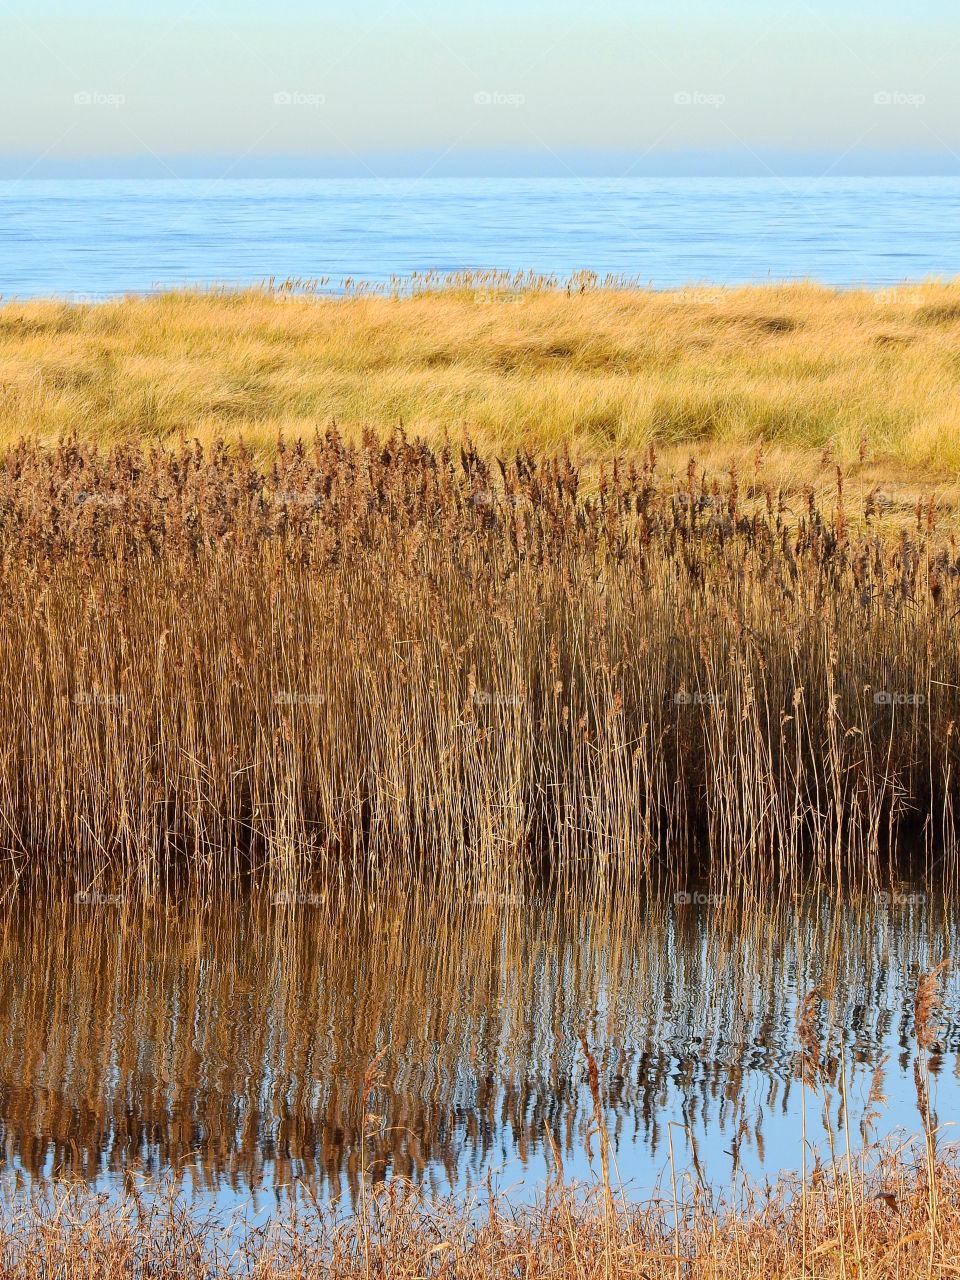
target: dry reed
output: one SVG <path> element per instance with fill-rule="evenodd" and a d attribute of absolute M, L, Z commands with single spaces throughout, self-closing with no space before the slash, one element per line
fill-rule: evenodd
<path fill-rule="evenodd" d="M 918 504 L 912 527 L 894 536 L 877 529 L 874 493 L 856 510 L 840 476 L 832 506 L 789 509 L 782 496 L 730 474 L 721 484 L 690 465 L 682 485 L 659 476 L 652 452 L 642 466 L 614 460 L 591 489 L 567 456 L 491 463 L 471 448 L 434 450 L 402 437 L 350 446 L 333 430 L 306 447 L 284 448 L 266 470 L 245 448 L 160 450 L 17 446 L 0 463 L 0 725 L 0 846 L 16 871 L 70 872 L 88 886 L 120 872 L 150 893 L 183 871 L 210 888 L 249 874 L 282 887 L 312 873 L 337 884 L 429 874 L 470 893 L 543 875 L 656 885 L 708 871 L 720 886 L 794 887 L 805 878 L 879 884 L 911 849 L 949 881 L 956 875 L 960 658 L 953 636 L 960 599 L 960 553 L 933 509 Z"/>
<path fill-rule="evenodd" d="M 0 1278 L 11 1280 L 113 1280 L 118 1276 L 150 1276 L 154 1280 L 213 1280 L 234 1275 L 259 1280 L 302 1280 L 314 1276 L 350 1280 L 375 1276 L 387 1280 L 501 1280 L 506 1275 L 531 1280 L 615 1280 L 716 1280 L 733 1273 L 747 1280 L 812 1277 L 834 1280 L 899 1280 L 954 1274 L 960 1267 L 960 1176 L 954 1159 L 940 1158 L 934 1173 L 939 1207 L 936 1256 L 929 1257 L 931 1191 L 908 1149 L 874 1150 L 848 1174 L 817 1168 L 802 1203 L 791 1181 L 745 1191 L 738 1205 L 717 1206 L 696 1189 L 636 1205 L 614 1196 L 602 1184 L 584 1190 L 553 1182 L 535 1204 L 523 1207 L 495 1197 L 482 1207 L 453 1200 L 429 1201 L 403 1179 L 369 1191 L 360 1210 L 346 1216 L 322 1205 L 296 1208 L 257 1228 L 192 1207 L 172 1190 L 145 1196 L 132 1187 L 120 1197 L 97 1196 L 81 1188 L 60 1188 L 4 1205 L 0 1213 Z"/>

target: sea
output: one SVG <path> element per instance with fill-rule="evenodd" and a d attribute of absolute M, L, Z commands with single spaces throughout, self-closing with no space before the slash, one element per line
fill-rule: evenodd
<path fill-rule="evenodd" d="M 185 287 L 233 287 L 294 280 L 332 295 L 359 285 L 387 289 L 426 273 L 477 271 L 527 272 L 567 279 L 580 271 L 621 278 L 652 288 L 671 289 L 696 284 L 730 285 L 808 279 L 843 288 L 890 288 L 901 283 L 960 276 L 960 178 L 658 179 L 613 180 L 69 180 L 0 180 L 0 294 L 4 298 L 54 297 L 86 302 Z"/>

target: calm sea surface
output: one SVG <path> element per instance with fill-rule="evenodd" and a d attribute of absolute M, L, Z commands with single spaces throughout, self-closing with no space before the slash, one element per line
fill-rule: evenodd
<path fill-rule="evenodd" d="M 960 178 L 942 179 L 593 180 L 113 181 L 0 181 L 0 292 L 4 296 L 62 296 L 85 300 L 176 286 L 253 283 L 274 277 L 324 279 L 332 292 L 346 279 L 381 283 L 416 272 L 480 268 L 568 275 L 579 270 L 625 275 L 656 287 L 806 278 L 843 286 L 881 286 L 909 280 L 960 275 Z"/>

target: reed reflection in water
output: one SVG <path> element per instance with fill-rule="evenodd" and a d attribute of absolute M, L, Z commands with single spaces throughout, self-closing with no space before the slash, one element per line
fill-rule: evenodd
<path fill-rule="evenodd" d="M 592 1117 L 580 1033 L 598 1054 L 615 1158 L 623 1181 L 638 1196 L 649 1192 L 665 1167 L 669 1123 L 677 1158 L 713 1185 L 728 1186 L 738 1170 L 755 1175 L 800 1167 L 801 1147 L 797 1006 L 817 983 L 826 995 L 818 1014 L 843 1046 L 852 1108 L 861 1108 L 876 1068 L 887 1054 L 883 1132 L 898 1124 L 917 1130 L 911 1033 L 916 976 L 954 952 L 959 915 L 951 903 L 912 891 L 854 902 L 820 894 L 765 914 L 698 901 L 597 907 L 552 897 L 441 904 L 434 901 L 242 901 L 141 908 L 90 895 L 79 903 L 20 896 L 6 903 L 0 922 L 0 1149 L 5 1179 L 25 1183 L 78 1176 L 109 1188 L 128 1176 L 181 1175 L 203 1196 L 309 1187 L 311 1196 L 356 1195 L 363 1169 L 376 1180 L 405 1175 L 435 1192 L 479 1186 L 490 1172 L 504 1185 L 542 1185 L 553 1139 L 569 1174 L 587 1175 L 585 1144 Z M 960 993 L 948 977 L 941 1019 L 944 1035 L 931 1060 L 943 1120 L 957 1103 Z M 383 1118 L 362 1145 L 363 1077 L 379 1053 L 380 1082 L 372 1109 Z M 808 1115 L 808 1137 L 822 1135 L 821 1117 Z"/>

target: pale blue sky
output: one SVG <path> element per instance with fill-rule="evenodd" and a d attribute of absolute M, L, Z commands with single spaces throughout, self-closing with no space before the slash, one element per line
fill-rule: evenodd
<path fill-rule="evenodd" d="M 36 175 L 92 165 L 99 171 L 230 172 L 418 172 L 479 167 L 581 171 L 606 166 L 611 174 L 675 165 L 677 156 L 705 157 L 705 167 L 789 168 L 803 154 L 839 173 L 869 162 L 952 173 L 960 169 L 960 8 L 941 0 L 910 7 L 890 0 L 819 0 L 779 4 L 764 0 L 674 0 L 670 3 L 566 0 L 350 0 L 350 4 L 328 0 L 178 0 L 168 3 L 104 0 L 0 0 L 0 161 L 3 173 Z"/>

